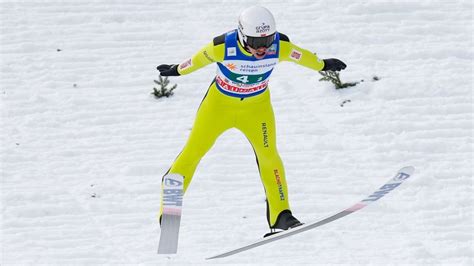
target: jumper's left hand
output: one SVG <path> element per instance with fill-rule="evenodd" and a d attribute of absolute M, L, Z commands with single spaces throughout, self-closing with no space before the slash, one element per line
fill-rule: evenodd
<path fill-rule="evenodd" d="M 160 71 L 160 75 L 163 76 L 178 76 L 180 75 L 177 69 L 178 67 L 178 65 L 177 64 L 171 65 L 166 64 L 162 64 L 158 66 L 157 69 L 158 70 Z"/>
<path fill-rule="evenodd" d="M 320 71 L 340 71 L 346 68 L 346 64 L 340 60 L 339 59 L 331 58 L 329 59 L 323 59 L 324 63 L 324 68 Z"/>

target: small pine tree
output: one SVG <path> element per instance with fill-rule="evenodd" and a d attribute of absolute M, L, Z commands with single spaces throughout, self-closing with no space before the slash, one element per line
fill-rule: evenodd
<path fill-rule="evenodd" d="M 319 71 L 319 72 L 323 77 L 318 81 L 329 81 L 333 83 L 335 85 L 336 89 L 341 89 L 354 86 L 358 84 L 358 82 L 343 83 L 340 79 L 339 74 L 339 72 L 335 71 Z"/>
<path fill-rule="evenodd" d="M 173 95 L 174 94 L 173 91 L 174 90 L 177 88 L 177 84 L 174 85 L 170 88 L 168 88 L 169 82 L 168 77 L 163 78 L 160 74 L 158 82 L 157 80 L 154 80 L 154 81 L 159 87 L 159 89 L 155 88 L 153 88 L 153 92 L 150 94 L 152 94 L 157 98 L 167 97 L 167 98 Z"/>

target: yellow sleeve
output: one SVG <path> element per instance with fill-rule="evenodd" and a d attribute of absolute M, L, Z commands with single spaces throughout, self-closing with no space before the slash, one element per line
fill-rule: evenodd
<path fill-rule="evenodd" d="M 190 58 L 179 64 L 178 69 L 178 73 L 181 75 L 185 75 L 191 73 L 212 63 L 218 62 L 222 62 L 224 58 L 224 44 L 220 43 L 213 41 L 205 46 Z"/>
<path fill-rule="evenodd" d="M 293 62 L 306 67 L 317 71 L 321 71 L 324 66 L 324 61 L 318 58 L 317 55 L 305 49 L 299 47 L 295 45 L 288 40 L 280 40 L 280 52 L 279 61 L 288 61 Z"/>

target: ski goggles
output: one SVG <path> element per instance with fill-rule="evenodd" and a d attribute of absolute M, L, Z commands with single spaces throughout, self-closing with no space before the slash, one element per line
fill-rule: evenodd
<path fill-rule="evenodd" d="M 273 34 L 268 36 L 262 37 L 256 37 L 248 36 L 244 36 L 244 42 L 250 47 L 254 49 L 257 49 L 262 47 L 267 48 L 269 48 L 273 43 L 275 39 L 275 33 Z"/>

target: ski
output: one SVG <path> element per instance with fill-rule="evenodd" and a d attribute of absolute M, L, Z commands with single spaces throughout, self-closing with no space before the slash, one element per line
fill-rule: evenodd
<path fill-rule="evenodd" d="M 179 231 L 181 215 L 183 192 L 183 176 L 176 174 L 166 174 L 162 183 L 162 203 L 161 230 L 158 250 L 158 254 L 177 254 Z"/>
<path fill-rule="evenodd" d="M 241 247 L 205 259 L 213 259 L 226 257 L 248 250 L 285 238 L 310 230 L 339 219 L 359 210 L 380 199 L 400 185 L 414 173 L 414 167 L 408 166 L 399 170 L 397 174 L 386 183 L 370 195 L 359 202 L 342 211 L 324 219 L 293 228 L 267 237 Z"/>

